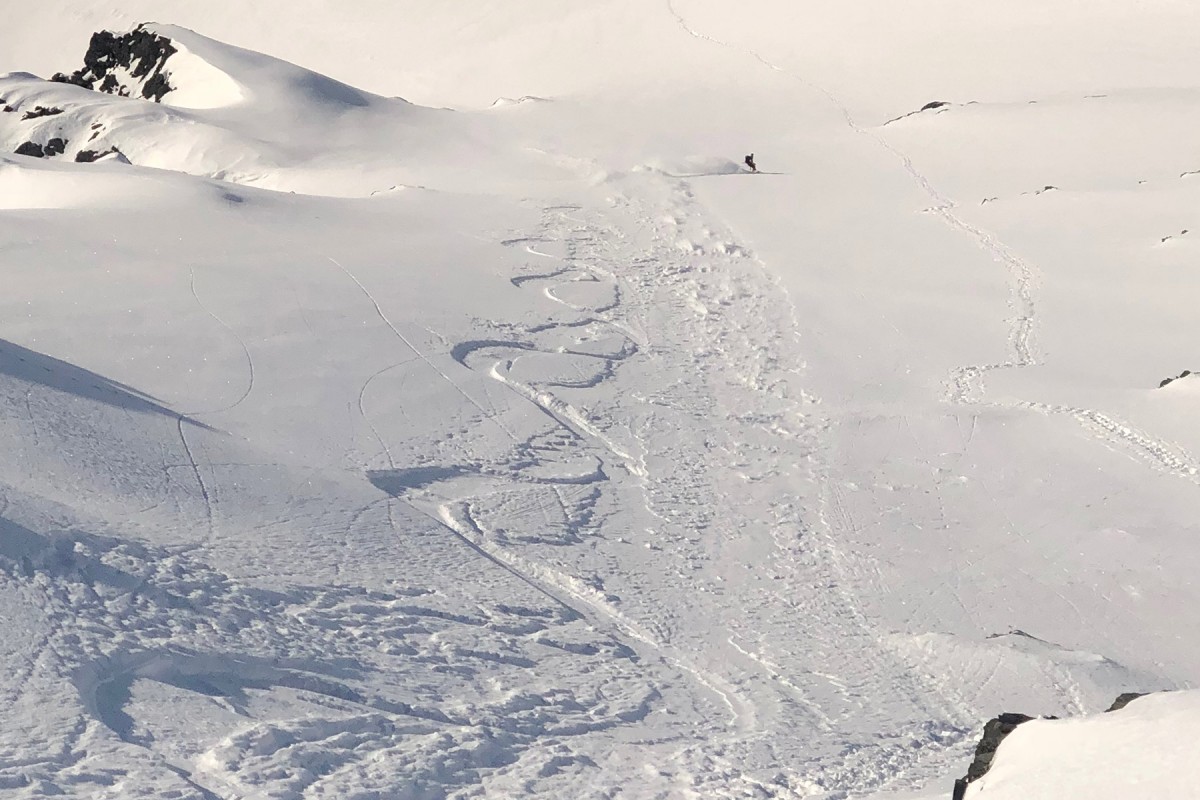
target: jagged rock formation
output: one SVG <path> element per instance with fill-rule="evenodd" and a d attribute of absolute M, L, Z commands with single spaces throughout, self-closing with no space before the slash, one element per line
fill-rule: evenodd
<path fill-rule="evenodd" d="M 965 776 L 956 780 L 952 796 L 953 800 L 963 800 L 969 784 L 981 778 L 991 767 L 999 747 L 1003 740 L 1019 726 L 1035 718 L 1022 714 L 1006 713 L 998 716 L 987 723 L 980 741 L 976 749 L 975 756 Z M 1119 695 L 1107 711 L 1113 712 L 1121 710 L 1134 700 L 1147 694 L 1136 692 L 1128 692 Z M 1054 717 L 1044 717 L 1044 719 L 1057 719 Z"/>
<path fill-rule="evenodd" d="M 106 30 L 93 34 L 84 61 L 84 67 L 69 75 L 57 73 L 50 80 L 73 84 L 94 90 L 127 97 L 138 96 L 158 102 L 172 89 L 163 70 L 169 57 L 177 52 L 170 40 L 140 26 L 128 33 L 119 35 Z"/>
<path fill-rule="evenodd" d="M 33 141 L 26 141 L 19 145 L 14 152 L 15 154 L 40 158 L 53 157 L 64 153 L 68 143 L 67 139 L 60 137 L 53 137 L 43 145 Z"/>
<path fill-rule="evenodd" d="M 1159 383 L 1159 388 L 1162 388 L 1177 380 L 1185 378 L 1193 374 L 1191 370 L 1185 370 L 1178 375 L 1178 376 L 1166 378 Z"/>
<path fill-rule="evenodd" d="M 31 141 L 26 141 L 19 145 L 14 152 L 17 155 L 28 156 L 42 159 L 45 155 L 43 148 L 41 145 Z"/>
<path fill-rule="evenodd" d="M 89 163 L 94 162 L 106 156 L 114 154 L 119 152 L 115 146 L 105 151 L 87 150 L 80 150 L 75 156 L 75 162 L 80 163 Z"/>
<path fill-rule="evenodd" d="M 55 107 L 46 107 L 38 105 L 33 110 L 25 112 L 22 116 L 22 120 L 29 120 L 44 117 L 56 115 L 63 113 L 63 109 Z"/>
<path fill-rule="evenodd" d="M 975 756 L 965 777 L 958 779 L 955 783 L 953 796 L 954 800 L 962 800 L 969 784 L 983 776 L 991 766 L 998 748 L 1003 740 L 1020 725 L 1035 718 L 1026 715 L 1013 713 L 1003 713 L 989 721 L 985 726 L 983 735 L 976 749 Z"/>
<path fill-rule="evenodd" d="M 1111 706 L 1105 711 L 1110 712 L 1118 711 L 1126 707 L 1132 701 L 1146 695 L 1146 693 L 1132 692 L 1120 694 Z"/>

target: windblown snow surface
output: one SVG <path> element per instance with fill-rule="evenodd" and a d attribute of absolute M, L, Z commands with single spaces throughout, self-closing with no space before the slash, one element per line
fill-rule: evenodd
<path fill-rule="evenodd" d="M 1200 678 L 1200 377 L 1158 383 L 1200 365 L 1200 82 L 1200 13 L 1188 2 L 1070 2 L 599 0 L 375 0 L 232 4 L 150 0 L 49 0 L 6 9 L 0 37 L 0 227 L 0 796 L 16 798 L 835 798 L 943 796 L 966 767 L 983 721 L 1001 710 L 1067 717 L 1103 710 L 1119 692 L 1188 688 Z M 79 68 L 91 32 L 147 22 L 174 45 L 162 104 L 42 79 Z M 1155 708 L 1194 710 L 1193 695 L 1163 694 L 1121 712 Z M 1012 745 L 1075 730 L 1065 721 L 1019 731 Z M 63 151 L 42 160 L 13 152 L 55 139 Z M 754 151 L 761 174 L 739 168 Z"/>

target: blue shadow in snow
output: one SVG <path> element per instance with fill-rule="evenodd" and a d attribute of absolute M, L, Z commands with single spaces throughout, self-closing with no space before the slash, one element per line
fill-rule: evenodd
<path fill-rule="evenodd" d="M 5 340 L 0 339 L 0 376 L 6 375 L 28 383 L 34 384 L 90 401 L 139 413 L 163 416 L 211 431 L 211 427 L 176 412 L 148 394 L 85 369 Z"/>

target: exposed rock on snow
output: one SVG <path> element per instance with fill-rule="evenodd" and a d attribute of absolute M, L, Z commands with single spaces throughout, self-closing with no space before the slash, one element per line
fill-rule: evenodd
<path fill-rule="evenodd" d="M 15 154 L 39 158 L 56 156 L 64 153 L 68 144 L 68 140 L 62 137 L 52 137 L 43 145 L 33 141 L 25 141 L 14 150 Z"/>
<path fill-rule="evenodd" d="M 58 73 L 52 77 L 52 81 L 70 83 L 86 88 L 125 97 L 138 96 L 158 102 L 172 89 L 163 70 L 168 59 L 177 52 L 170 39 L 151 32 L 142 25 L 130 32 L 123 35 L 104 30 L 93 34 L 84 61 L 84 67 L 69 75 Z"/>
<path fill-rule="evenodd" d="M 957 780 L 954 789 L 954 800 L 960 800 L 964 797 L 967 786 L 982 777 L 990 768 L 1000 745 L 1004 739 L 1021 725 L 1035 718 L 1023 714 L 1013 713 L 1002 713 L 987 723 L 966 776 Z"/>
<path fill-rule="evenodd" d="M 991 770 L 1001 744 L 1020 726 L 1037 718 L 1021 714 L 1009 714 L 1000 715 L 988 722 L 976 750 L 975 756 L 966 775 L 955 782 L 953 796 L 953 800 L 964 800 L 968 786 L 984 777 Z M 1121 711 L 1138 698 L 1147 696 L 1147 692 L 1126 692 L 1119 695 L 1105 713 Z M 1048 720 L 1058 720 L 1053 716 L 1040 718 Z"/>
<path fill-rule="evenodd" d="M 912 116 L 918 115 L 926 111 L 942 109 L 946 108 L 953 104 L 948 101 L 942 101 L 931 101 L 927 103 L 919 109 L 893 118 L 884 123 L 884 126 L 894 123 Z"/>
<path fill-rule="evenodd" d="M 22 117 L 22 120 L 27 120 L 56 115 L 63 113 L 63 109 L 56 107 L 46 107 L 38 105 L 31 111 L 25 112 Z"/>
<path fill-rule="evenodd" d="M 75 156 L 75 162 L 80 163 L 91 163 L 110 155 L 118 154 L 119 152 L 115 146 L 105 151 L 85 150 L 80 150 Z"/>
<path fill-rule="evenodd" d="M 1113 703 L 1106 711 L 1111 712 L 1118 711 L 1126 707 L 1130 702 L 1146 695 L 1146 693 L 1138 692 L 1129 692 L 1119 695 Z"/>
<path fill-rule="evenodd" d="M 29 156 L 37 158 L 42 158 L 46 155 L 41 145 L 31 141 L 26 141 L 18 146 L 14 151 L 15 154 L 20 155 Z"/>
<path fill-rule="evenodd" d="M 1033 721 L 1005 740 L 990 771 L 961 796 L 994 800 L 1038 800 L 1067 797 L 1094 800 L 1125 800 L 1129 798 L 1192 797 L 1200 772 L 1195 759 L 1195 742 L 1200 729 L 1200 697 L 1196 692 L 1163 692 L 1140 698 L 1124 694 L 1114 706 L 1136 700 L 1114 712 L 1056 721 L 1044 720 Z"/>
<path fill-rule="evenodd" d="M 1164 388 L 1175 381 L 1186 378 L 1192 375 L 1194 373 L 1189 370 L 1183 370 L 1178 376 L 1170 377 L 1162 380 L 1159 385 L 1159 388 Z"/>

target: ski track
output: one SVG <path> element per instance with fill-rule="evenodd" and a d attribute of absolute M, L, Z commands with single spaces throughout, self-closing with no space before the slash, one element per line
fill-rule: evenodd
<path fill-rule="evenodd" d="M 184 416 L 197 416 L 217 414 L 229 411 L 242 404 L 250 395 L 254 388 L 255 382 L 255 366 L 250 350 L 243 339 L 236 330 L 206 306 L 197 294 L 194 268 L 189 270 L 190 279 L 189 284 L 191 293 L 197 304 L 205 313 L 214 320 L 233 337 L 241 349 L 246 362 L 248 376 L 246 388 L 233 402 L 219 408 L 192 412 L 184 412 Z"/>
<path fill-rule="evenodd" d="M 762 475 L 751 480 L 773 480 L 797 448 L 809 455 L 821 428 L 807 417 L 815 400 L 801 390 L 789 401 L 787 384 L 803 372 L 787 362 L 794 350 L 795 310 L 766 268 L 709 221 L 684 180 L 651 180 L 631 187 L 608 209 L 544 209 L 541 230 L 506 242 L 549 241 L 566 250 L 560 267 L 515 276 L 511 281 L 580 315 L 522 327 L 506 337 L 462 341 L 451 349 L 456 361 L 503 386 L 551 418 L 567 436 L 564 445 L 593 453 L 601 465 L 600 493 L 637 491 L 651 527 L 646 546 L 663 552 L 665 560 L 633 567 L 617 550 L 600 552 L 602 583 L 578 575 L 569 554 L 551 562 L 489 528 L 478 512 L 506 500 L 509 485 L 529 480 L 516 472 L 487 491 L 458 492 L 453 478 L 430 488 L 422 504 L 438 499 L 432 515 L 474 548 L 680 674 L 699 692 L 718 698 L 729 718 L 698 742 L 684 742 L 671 760 L 682 791 L 708 797 L 755 790 L 778 796 L 804 796 L 815 788 L 838 796 L 885 787 L 905 774 L 938 774 L 946 752 L 959 753 L 977 713 L 959 698 L 942 695 L 874 631 L 843 584 L 853 585 L 853 570 L 837 547 L 833 520 L 809 531 L 796 509 L 786 504 L 775 508 L 766 540 L 779 589 L 757 584 L 739 589 L 734 635 L 707 638 L 712 619 L 702 610 L 674 609 L 657 598 L 664 582 L 677 594 L 724 592 L 724 540 L 742 537 L 717 472 L 736 451 Z M 654 397 L 635 397 L 617 413 L 587 411 L 541 384 L 514 377 L 522 358 L 566 356 L 578 351 L 574 338 L 604 328 L 621 332 L 630 342 L 597 380 L 566 388 L 576 393 L 621 380 L 625 369 L 643 369 L 665 376 Z M 941 719 L 851 746 L 828 740 L 848 719 L 876 716 L 871 698 L 893 695 L 914 720 Z M 561 296 L 581 282 L 614 282 L 613 301 L 589 306 Z M 781 652 L 771 631 L 782 624 L 814 644 L 814 652 Z M 724 418 L 765 444 L 733 441 L 739 434 L 706 433 L 703 420 Z M 787 765 L 785 782 L 766 786 L 754 773 L 769 764 Z M 717 760 L 736 779 L 716 785 L 703 777 Z M 698 431 L 679 442 L 654 437 L 658 430 Z M 813 720 L 807 732 L 793 740 L 796 713 Z M 609 575 L 633 605 L 610 598 Z M 616 437 L 613 420 L 640 420 Z M 602 466 L 614 461 L 624 469 L 612 476 Z M 556 502 L 566 513 L 571 502 L 556 494 Z M 763 318 L 757 325 L 736 324 L 735 320 Z M 703 626 L 689 622 L 696 613 L 708 621 Z M 748 553 L 747 567 L 763 569 Z M 549 478 L 556 490 L 569 482 Z M 858 721 L 850 730 L 879 723 Z M 711 611 L 728 613 L 723 601 Z"/>
<path fill-rule="evenodd" d="M 207 541 L 212 542 L 216 533 L 216 529 L 213 500 L 202 474 L 201 468 L 192 450 L 184 429 L 185 417 L 181 415 L 176 418 L 178 435 L 188 462 L 187 465 L 196 481 L 204 507 Z"/>
<path fill-rule="evenodd" d="M 494 414 L 486 409 L 438 366 L 422 351 L 417 348 L 395 325 L 385 313 L 376 298 L 355 275 L 334 258 L 326 258 L 351 279 L 372 305 L 377 315 L 391 331 L 415 356 L 421 360 L 443 380 L 449 384 L 482 414 L 483 419 L 487 420 L 498 426 L 511 439 L 517 438 Z"/>
<path fill-rule="evenodd" d="M 511 284 L 563 313 L 455 344 L 427 328 L 471 379 L 499 387 L 543 427 L 515 428 L 484 403 L 406 336 L 359 277 L 330 256 L 411 356 L 379 368 L 358 387 L 357 412 L 381 449 L 364 460 L 396 470 L 404 461 L 369 415 L 368 390 L 388 372 L 420 360 L 513 444 L 511 453 L 468 452 L 443 478 L 350 508 L 335 522 L 346 551 L 358 528 L 407 538 L 395 508 L 406 503 L 440 526 L 472 561 L 461 583 L 490 580 L 527 604 L 464 602 L 414 582 L 386 591 L 344 586 L 258 591 L 200 561 L 206 547 L 171 550 L 71 532 L 43 537 L 73 539 L 70 559 L 39 558 L 32 568 L 52 623 L 20 669 L 79 697 L 58 739 L 28 737 L 0 760 L 0 788 L 67 783 L 162 797 L 290 797 L 340 797 L 376 762 L 389 764 L 398 781 L 373 793 L 381 798 L 434 782 L 450 796 L 479 792 L 485 780 L 509 777 L 526 785 L 598 750 L 585 738 L 644 723 L 651 711 L 685 699 L 697 710 L 695 731 L 655 732 L 656 776 L 670 783 L 665 797 L 820 797 L 832 800 L 921 785 L 967 754 L 980 711 L 950 683 L 924 671 L 871 621 L 856 593 L 873 569 L 842 543 L 858 528 L 821 453 L 831 425 L 803 389 L 796 312 L 778 279 L 703 208 L 684 179 L 649 175 L 623 179 L 609 205 L 546 205 L 539 230 L 501 241 L 558 267 L 511 277 Z M 983 400 L 988 373 L 1037 365 L 1037 269 L 987 232 L 965 221 L 903 152 L 857 121 L 834 95 L 746 49 L 760 64 L 803 82 L 839 109 L 850 129 L 892 154 L 935 204 L 927 210 L 1003 264 L 1010 274 L 1008 359 L 953 370 L 943 400 L 956 405 L 1070 416 L 1102 442 L 1155 468 L 1200 484 L 1200 461 L 1100 411 L 1057 405 Z M 253 716 L 235 689 L 206 698 L 238 718 L 235 726 L 183 762 L 145 728 L 131 690 L 138 681 L 201 694 L 207 681 L 287 697 L 287 713 Z M 184 428 L 191 416 L 230 412 L 255 389 L 255 363 L 242 336 L 202 303 L 193 270 L 189 287 L 198 306 L 239 341 L 249 377 L 242 395 L 223 408 L 174 416 L 181 446 L 190 471 L 205 509 L 208 545 L 216 535 L 216 462 L 200 463 Z M 463 695 L 450 704 L 422 684 L 373 687 L 359 675 L 391 676 L 423 671 L 458 674 Z M 1054 666 L 1050 678 L 1070 708 L 1084 709 L 1083 691 L 1068 669 Z M 560 654 L 533 690 L 500 692 L 498 685 L 523 686 L 548 649 Z M 655 376 L 646 395 L 620 391 L 625 371 Z M 717 46 L 743 50 L 695 30 L 668 0 L 667 8 L 687 35 Z M 531 358 L 574 369 L 577 376 L 521 371 Z M 500 529 L 538 513 L 549 531 Z M 107 765 L 116 752 L 143 772 L 128 776 Z M 602 334 L 624 339 L 620 347 L 596 345 Z M 11 706 L 33 695 L 20 682 Z M 594 361 L 591 372 L 569 359 Z"/>
<path fill-rule="evenodd" d="M 477 785 L 488 764 L 465 759 L 462 770 L 444 772 L 437 752 L 461 760 L 482 743 L 495 742 L 502 762 L 540 752 L 542 736 L 557 737 L 559 752 L 570 752 L 570 738 L 639 720 L 654 692 L 588 702 L 589 682 L 606 675 L 636 686 L 634 663 L 612 655 L 612 642 L 588 633 L 570 609 L 534 584 L 552 608 L 461 606 L 463 612 L 443 611 L 439 590 L 397 587 L 392 594 L 349 587 L 296 588 L 285 594 L 245 588 L 180 550 L 156 549 L 114 539 L 84 535 L 75 543 L 75 563 L 54 559 L 34 562 L 31 569 L 54 579 L 38 582 L 39 599 L 53 625 L 29 654 L 27 669 L 39 682 L 37 697 L 56 684 L 63 704 L 25 717 L 32 729 L 0 731 L 0 790 L 28 787 L 36 793 L 65 785 L 81 792 L 121 783 L 123 793 L 167 797 L 259 796 L 309 797 L 319 784 L 340 797 L 337 775 L 354 775 L 377 757 L 392 763 L 378 796 L 397 796 L 404 786 L 434 780 L 448 789 Z M 519 686 L 528 668 L 564 635 L 581 643 L 579 651 L 559 650 L 558 667 L 567 662 L 579 674 L 559 673 L 548 690 L 544 703 L 509 705 L 505 695 L 467 691 L 446 712 L 415 697 L 392 699 L 357 689 L 354 676 L 361 671 L 435 668 L 453 654 L 456 668 L 508 675 Z M 133 685 L 175 686 L 237 715 L 238 722 L 228 737 L 198 743 L 202 751 L 182 760 L 167 741 L 165 749 L 143 725 Z M 249 699 L 219 688 L 241 682 L 263 698 L 279 689 L 301 706 L 278 720 L 239 707 Z M 415 759 L 407 748 L 428 738 L 431 758 Z M 460 628 L 473 647 L 445 650 Z M 547 731 L 543 714 L 561 701 L 560 717 Z M 399 661 L 389 665 L 386 647 L 400 645 Z M 43 729 L 36 722 L 46 716 L 62 720 Z M 6 698 L 13 705 L 26 704 L 26 694 Z M 312 764 L 336 765 L 338 769 L 312 771 Z"/>
<path fill-rule="evenodd" d="M 842 115 L 852 132 L 867 138 L 898 159 L 906 172 L 935 203 L 926 212 L 936 215 L 951 228 L 966 235 L 998 262 L 1006 266 L 1011 276 L 1009 305 L 1012 310 L 1008 340 L 1011 357 L 1004 362 L 963 366 L 953 370 L 948 381 L 945 401 L 962 405 L 986 405 L 1003 408 L 1028 408 L 1072 417 L 1089 433 L 1110 448 L 1149 465 L 1200 484 L 1200 477 L 1194 467 L 1200 466 L 1200 461 L 1172 443 L 1156 439 L 1097 409 L 1050 405 L 1021 401 L 1005 403 L 984 403 L 982 397 L 986 375 L 994 371 L 1032 367 L 1041 363 L 1035 340 L 1037 312 L 1036 293 L 1039 270 L 989 233 L 967 222 L 954 212 L 958 204 L 938 191 L 928 178 L 917 169 L 911 158 L 891 144 L 877 131 L 858 122 L 848 108 L 832 92 L 772 62 L 753 49 L 745 49 L 749 55 L 771 70 L 787 75 L 825 97 Z M 741 48 L 705 34 L 691 27 L 675 7 L 675 0 L 666 0 L 668 11 L 688 35 L 717 46 L 737 50 Z"/>

